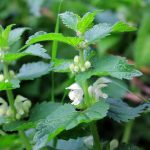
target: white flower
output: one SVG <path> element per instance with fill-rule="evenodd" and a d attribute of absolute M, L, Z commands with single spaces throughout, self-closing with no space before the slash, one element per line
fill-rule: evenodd
<path fill-rule="evenodd" d="M 71 101 L 74 101 L 70 104 L 76 105 L 80 104 L 83 99 L 83 95 L 84 93 L 82 89 L 79 84 L 75 83 L 70 86 L 65 89 L 67 89 L 71 90 L 69 93 L 69 97 Z"/>
<path fill-rule="evenodd" d="M 0 116 L 1 116 L 5 115 L 8 109 L 8 105 L 6 101 L 4 99 L 0 98 Z"/>
<path fill-rule="evenodd" d="M 107 94 L 102 92 L 102 88 L 106 87 L 108 82 L 109 83 L 112 82 L 108 79 L 103 77 L 104 78 L 99 78 L 94 84 L 88 87 L 88 91 L 90 96 L 93 97 L 95 97 L 97 101 L 99 98 L 104 98 L 104 99 L 108 98 L 108 95 Z"/>
<path fill-rule="evenodd" d="M 31 106 L 31 101 L 24 97 L 20 95 L 18 95 L 15 100 L 14 105 L 17 111 L 17 112 L 18 115 L 16 117 L 18 120 L 19 116 L 27 116 L 29 112 L 29 110 Z"/>

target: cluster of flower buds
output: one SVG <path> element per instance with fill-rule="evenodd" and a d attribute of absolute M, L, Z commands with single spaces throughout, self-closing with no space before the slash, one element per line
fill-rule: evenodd
<path fill-rule="evenodd" d="M 106 87 L 111 81 L 107 78 L 101 77 L 103 78 L 100 78 L 93 83 L 93 85 L 91 85 L 88 87 L 88 91 L 89 95 L 93 100 L 97 101 L 101 98 L 105 99 L 109 97 L 108 96 L 106 93 L 102 92 L 102 88 Z M 67 89 L 69 89 L 70 90 L 69 95 L 69 97 L 72 102 L 71 104 L 78 106 L 83 101 L 84 97 L 84 92 L 81 86 L 77 83 L 73 83 L 72 85 L 66 88 Z"/>
<path fill-rule="evenodd" d="M 15 118 L 19 120 L 20 119 L 28 116 L 29 112 L 30 109 L 32 104 L 31 105 L 31 101 L 24 97 L 20 95 L 18 95 L 15 100 L 14 105 L 14 106 L 16 110 Z M 4 116 L 10 119 L 14 117 L 14 112 L 10 106 L 9 107 L 7 103 L 4 99 L 0 98 L 0 116 Z"/>
<path fill-rule="evenodd" d="M 77 54 L 74 58 L 74 63 L 70 65 L 70 69 L 72 73 L 84 72 L 85 71 L 91 67 L 91 65 L 90 61 L 85 61 L 84 64 L 81 62 L 81 60 L 80 56 L 77 56 Z"/>

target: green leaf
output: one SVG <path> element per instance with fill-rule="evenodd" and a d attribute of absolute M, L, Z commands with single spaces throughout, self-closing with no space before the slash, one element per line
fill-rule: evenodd
<path fill-rule="evenodd" d="M 79 138 L 75 139 L 70 139 L 66 141 L 67 140 L 63 140 L 59 139 L 58 140 L 56 148 L 59 150 L 90 150 L 84 145 L 86 144 L 84 140 L 86 138 Z M 52 144 L 49 145 L 52 146 Z"/>
<path fill-rule="evenodd" d="M 25 53 L 6 53 L 3 58 L 4 61 L 9 63 L 13 61 L 17 61 L 16 60 L 21 58 L 29 54 Z"/>
<path fill-rule="evenodd" d="M 81 38 L 73 37 L 66 37 L 59 33 L 49 33 L 45 34 L 39 35 L 34 36 L 33 35 L 31 39 L 30 37 L 26 44 L 26 46 L 24 46 L 21 50 L 32 44 L 43 41 L 50 41 L 52 40 L 62 42 L 70 45 L 76 47 L 80 42 L 81 44 L 82 40 Z"/>
<path fill-rule="evenodd" d="M 32 79 L 37 78 L 49 73 L 51 71 L 52 67 L 50 64 L 45 63 L 41 61 L 37 62 L 36 62 L 25 64 L 23 65 L 19 71 L 19 74 L 18 72 L 17 77 L 21 80 L 34 80 Z"/>
<path fill-rule="evenodd" d="M 141 113 L 145 110 L 146 106 L 145 104 L 137 106 L 138 107 L 132 107 L 128 106 L 128 104 L 119 99 L 120 100 L 112 99 L 108 99 L 107 98 L 106 103 L 107 101 L 110 106 L 108 113 L 108 116 L 114 120 L 118 122 L 128 122 L 128 121 L 137 117 L 140 116 L 140 112 Z"/>
<path fill-rule="evenodd" d="M 11 28 L 15 25 L 13 24 L 9 25 L 8 25 L 4 31 L 3 30 L 2 36 L 4 40 L 8 41 L 9 35 L 11 31 Z"/>
<path fill-rule="evenodd" d="M 20 83 L 19 85 L 20 81 L 17 79 L 12 79 L 12 80 L 7 82 L 5 81 L 1 81 L 0 84 L 0 91 L 4 90 L 8 90 L 15 89 L 20 87 Z"/>
<path fill-rule="evenodd" d="M 80 83 L 88 79 L 92 76 L 96 75 L 97 76 L 111 76 L 120 79 L 132 79 L 134 77 L 143 75 L 142 74 L 142 73 L 134 68 L 134 66 L 127 63 L 127 60 L 123 57 L 115 56 L 109 55 L 111 56 L 107 56 L 100 58 L 97 57 L 93 58 L 92 63 L 92 68 L 86 72 L 80 73 L 76 76 L 76 81 Z"/>
<path fill-rule="evenodd" d="M 135 31 L 136 29 L 136 27 L 131 26 L 121 21 L 117 22 L 117 23 L 113 25 L 112 30 L 112 32 L 126 32 Z"/>
<path fill-rule="evenodd" d="M 73 61 L 72 60 L 64 59 L 56 59 L 52 62 L 53 64 L 53 71 L 56 72 L 70 72 L 69 66 L 71 66 L 69 65 L 73 63 Z"/>
<path fill-rule="evenodd" d="M 51 113 L 61 105 L 60 103 L 48 102 L 41 102 L 43 103 L 38 103 L 32 108 L 30 113 L 30 117 L 28 121 L 14 121 L 3 125 L 3 129 L 6 131 L 15 131 L 20 130 L 18 129 L 24 130 L 35 127 L 35 125 L 43 119 L 44 119 Z"/>
<path fill-rule="evenodd" d="M 34 149 L 39 149 L 43 147 L 46 143 L 57 135 L 64 130 L 68 130 L 73 128 L 78 125 L 82 123 L 88 123 L 95 120 L 101 119 L 105 117 L 109 108 L 109 105 L 105 103 L 107 102 L 101 101 L 99 101 L 92 106 L 87 109 L 88 110 L 82 111 L 76 111 L 74 107 L 72 105 L 68 104 L 63 105 L 59 107 L 44 120 L 43 120 L 37 125 L 36 132 L 34 138 L 34 142 L 35 140 L 36 144 L 34 147 Z"/>
<path fill-rule="evenodd" d="M 9 46 L 8 41 L 9 36 L 12 26 L 14 26 L 14 24 L 10 24 L 12 25 L 7 26 L 5 30 L 2 30 L 1 28 L 0 42 L 0 47 L 3 48 L 7 48 Z"/>
<path fill-rule="evenodd" d="M 20 130 L 24 130 L 35 127 L 35 126 L 34 122 L 20 121 L 19 119 L 18 121 L 14 121 L 9 123 L 4 124 L 3 126 L 3 130 L 6 131 L 11 131 L 9 132 Z"/>
<path fill-rule="evenodd" d="M 50 59 L 50 57 L 46 52 L 46 51 L 41 44 L 36 44 L 29 46 L 23 53 L 31 54 L 32 55 L 41 57 L 45 59 Z"/>
<path fill-rule="evenodd" d="M 37 103 L 33 108 L 31 111 L 30 118 L 29 117 L 29 122 L 34 122 L 39 121 L 46 118 L 46 117 L 54 111 L 61 105 L 60 103 L 48 102 L 43 102 L 41 103 Z"/>
<path fill-rule="evenodd" d="M 60 16 L 62 20 L 63 24 L 64 24 L 69 28 L 74 30 L 77 31 L 78 20 L 81 18 L 76 14 L 72 13 L 74 12 L 68 12 L 67 10 L 67 12 L 60 14 Z"/>
<path fill-rule="evenodd" d="M 24 28 L 17 28 L 10 31 L 9 38 L 8 39 L 9 45 L 12 45 L 13 44 L 20 39 L 21 35 L 27 30 L 30 28 L 22 27 Z"/>
<path fill-rule="evenodd" d="M 47 53 L 46 55 L 46 50 L 44 49 L 42 45 L 38 44 L 34 44 L 36 45 L 32 45 L 28 47 L 25 51 L 18 53 L 6 53 L 3 58 L 4 61 L 9 63 L 13 61 L 17 61 L 16 60 L 28 55 L 37 56 L 38 56 L 45 59 L 50 59 L 50 57 Z"/>
<path fill-rule="evenodd" d="M 94 20 L 95 16 L 96 15 L 98 11 L 93 11 L 95 12 L 87 12 L 79 21 L 77 27 L 78 27 L 78 31 L 81 31 L 79 32 L 84 33 L 87 29 L 91 27 Z"/>
<path fill-rule="evenodd" d="M 92 43 L 96 41 L 109 35 L 111 31 L 111 29 L 112 29 L 110 25 L 106 23 L 102 23 L 98 24 L 94 26 L 92 26 L 94 27 L 90 29 L 86 32 L 85 33 L 85 37 L 84 35 L 85 40 L 89 43 Z"/>

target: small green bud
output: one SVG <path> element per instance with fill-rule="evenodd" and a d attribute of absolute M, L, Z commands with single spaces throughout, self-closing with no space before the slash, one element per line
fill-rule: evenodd
<path fill-rule="evenodd" d="M 79 72 L 79 67 L 78 66 L 74 66 L 74 72 Z"/>
<path fill-rule="evenodd" d="M 21 119 L 21 115 L 17 113 L 16 115 L 16 119 L 19 120 Z"/>
<path fill-rule="evenodd" d="M 75 56 L 74 59 L 74 63 L 78 64 L 79 62 L 79 56 Z"/>
<path fill-rule="evenodd" d="M 0 82 L 4 80 L 4 75 L 2 74 L 0 74 Z"/>
<path fill-rule="evenodd" d="M 88 69 L 91 67 L 91 63 L 88 61 L 86 61 L 85 64 L 85 68 Z"/>

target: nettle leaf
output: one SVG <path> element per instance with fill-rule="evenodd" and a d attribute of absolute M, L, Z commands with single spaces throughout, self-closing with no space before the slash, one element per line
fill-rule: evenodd
<path fill-rule="evenodd" d="M 41 57 L 46 59 L 50 59 L 50 57 L 46 52 L 46 51 L 43 47 L 43 45 L 39 44 L 35 44 L 30 46 L 22 53 L 27 53 L 32 55 Z"/>
<path fill-rule="evenodd" d="M 87 12 L 79 21 L 77 27 L 78 27 L 78 31 L 81 31 L 79 32 L 84 33 L 87 29 L 91 27 L 95 17 L 98 11 L 93 11 L 95 12 Z"/>
<path fill-rule="evenodd" d="M 119 99 L 120 100 L 112 99 L 108 99 L 107 98 L 106 103 L 107 101 L 110 106 L 108 113 L 108 116 L 114 120 L 118 122 L 128 122 L 128 121 L 137 117 L 141 115 L 139 114 L 142 113 L 145 109 L 147 105 L 145 104 L 140 105 L 136 107 L 131 107 L 126 103 Z"/>
<path fill-rule="evenodd" d="M 21 58 L 29 54 L 23 53 L 6 53 L 3 58 L 4 61 L 9 63 L 13 61 L 17 61 L 16 60 Z"/>
<path fill-rule="evenodd" d="M 74 30 L 77 31 L 78 19 L 79 21 L 80 17 L 78 15 L 73 13 L 74 12 L 68 12 L 67 10 L 67 12 L 60 14 L 60 16 L 64 25 L 65 25 L 69 28 Z"/>
<path fill-rule="evenodd" d="M 121 21 L 117 22 L 117 23 L 113 25 L 112 30 L 112 32 L 126 32 L 135 31 L 137 28 L 129 25 Z"/>
<path fill-rule="evenodd" d="M 7 123 L 3 125 L 3 130 L 6 131 L 11 131 L 9 132 L 20 130 L 24 130 L 35 127 L 36 126 L 34 122 L 30 122 L 18 120 L 16 121 L 12 121 L 14 122 Z"/>
<path fill-rule="evenodd" d="M 70 72 L 69 66 L 71 66 L 69 65 L 73 63 L 73 61 L 72 60 L 64 59 L 56 59 L 52 62 L 53 64 L 53 71 L 56 72 Z"/>
<path fill-rule="evenodd" d="M 88 79 L 92 76 L 96 75 L 97 76 L 111 76 L 120 79 L 127 79 L 129 80 L 133 78 L 134 77 L 143 75 L 142 74 L 142 73 L 134 68 L 134 66 L 127 63 L 127 60 L 123 57 L 118 56 L 114 56 L 110 55 L 111 56 L 107 56 L 100 58 L 96 57 L 91 60 L 92 62 L 92 68 L 86 72 L 80 73 L 76 76 L 76 81 L 80 83 L 81 82 L 86 81 L 84 80 Z"/>
<path fill-rule="evenodd" d="M 109 24 L 105 23 L 99 23 L 101 24 L 94 25 L 93 28 L 89 29 L 86 33 L 85 31 L 85 37 L 84 35 L 85 40 L 89 43 L 92 43 L 98 40 L 99 39 L 103 38 L 107 36 L 108 36 L 111 31 L 112 28 Z"/>
<path fill-rule="evenodd" d="M 9 63 L 13 61 L 17 61 L 16 60 L 28 55 L 36 56 L 46 59 L 50 59 L 50 57 L 46 52 L 46 51 L 41 44 L 34 44 L 36 45 L 32 45 L 28 47 L 25 51 L 18 53 L 6 53 L 3 58 L 3 59 L 5 62 L 9 62 Z"/>
<path fill-rule="evenodd" d="M 22 28 L 18 28 L 11 30 L 9 36 L 8 41 L 9 45 L 12 45 L 13 44 L 20 39 L 22 34 L 27 30 L 29 30 L 29 28 L 23 27 Z"/>
<path fill-rule="evenodd" d="M 64 130 L 68 130 L 73 128 L 79 124 L 84 123 L 88 123 L 95 120 L 101 119 L 105 117 L 109 108 L 109 105 L 104 101 L 99 101 L 92 106 L 87 109 L 88 110 L 82 111 L 76 111 L 74 107 L 72 105 L 68 104 L 62 105 L 59 107 L 44 120 L 43 120 L 37 125 L 36 132 L 34 138 L 34 140 L 36 143 L 34 147 L 36 150 L 41 148 L 46 145 L 46 143 L 56 136 L 57 135 Z"/>
<path fill-rule="evenodd" d="M 8 47 L 8 39 L 11 29 L 14 25 L 15 24 L 11 24 L 10 26 L 9 24 L 6 28 L 2 30 L 2 27 L 1 29 L 0 42 L 0 47 L 3 48 Z"/>
<path fill-rule="evenodd" d="M 25 64 L 23 65 L 19 71 L 19 74 L 18 72 L 17 77 L 21 80 L 34 80 L 32 79 L 37 78 L 49 73 L 52 69 L 52 65 L 47 63 L 45 63 L 41 61 L 37 62 L 36 62 Z"/>
<path fill-rule="evenodd" d="M 20 81 L 19 80 L 15 78 L 16 79 L 13 79 L 7 82 L 5 81 L 1 81 L 0 84 L 0 91 L 4 90 L 8 90 L 15 89 L 20 87 L 20 83 L 19 85 Z"/>
<path fill-rule="evenodd" d="M 50 114 L 54 111 L 59 107 L 62 105 L 60 103 L 48 102 L 44 101 L 46 102 L 38 103 L 36 104 L 31 111 L 30 118 L 29 117 L 29 122 L 34 122 L 44 119 Z"/>
<path fill-rule="evenodd" d="M 30 37 L 26 44 L 26 46 L 24 46 L 21 50 L 32 44 L 43 41 L 52 41 L 50 40 L 62 42 L 70 45 L 75 47 L 84 40 L 80 39 L 82 38 L 72 37 L 66 37 L 64 36 L 60 33 L 46 33 L 48 34 L 36 35 L 34 38 L 33 35 L 31 39 Z"/>

